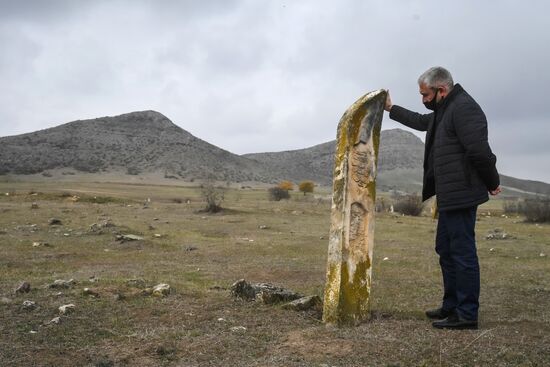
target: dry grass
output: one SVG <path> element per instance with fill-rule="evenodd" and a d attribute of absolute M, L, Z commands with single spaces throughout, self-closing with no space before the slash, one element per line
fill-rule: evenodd
<path fill-rule="evenodd" d="M 0 195 L 0 297 L 6 297 L 0 305 L 0 366 L 448 366 L 545 366 L 550 358 L 550 299 L 549 262 L 550 248 L 550 226 L 523 223 L 521 218 L 500 217 L 501 202 L 493 201 L 481 208 L 478 225 L 478 250 L 482 270 L 481 329 L 477 331 L 443 331 L 432 329 L 422 311 L 438 304 L 441 285 L 439 269 L 433 247 L 435 223 L 428 217 L 403 217 L 377 213 L 372 310 L 372 319 L 356 328 L 327 329 L 315 315 L 283 310 L 279 307 L 232 300 L 226 290 L 236 279 L 271 282 L 307 294 L 322 294 L 324 284 L 330 204 L 294 194 L 291 200 L 279 202 L 268 201 L 266 190 L 228 190 L 223 206 L 231 209 L 211 216 L 197 212 L 203 208 L 199 188 L 116 184 L 52 184 L 0 183 L 0 193 L 11 191 L 10 196 Z M 125 283 L 132 278 L 143 278 L 147 284 L 170 283 L 174 292 L 166 298 L 147 297 Z M 57 306 L 73 302 L 77 308 L 58 325 L 43 325 L 57 315 Z M 59 291 L 42 287 L 56 279 L 77 279 L 75 288 Z M 498 227 L 516 238 L 486 241 L 485 233 Z M 115 232 L 143 235 L 144 241 L 122 243 L 115 241 Z M 103 229 L 103 233 L 89 233 L 90 225 L 111 218 L 116 227 Z M 33 285 L 30 294 L 15 295 L 12 290 L 24 279 Z M 24 311 L 20 305 L 28 298 L 40 306 L 34 311 Z M 98 291 L 98 299 L 81 294 L 85 286 Z M 62 226 L 48 226 L 51 217 L 61 218 Z M 235 333 L 229 329 L 234 326 L 246 326 L 246 333 Z M 52 247 L 32 247 L 34 241 L 47 241 Z M 73 203 L 67 194 L 79 195 L 81 200 Z M 88 281 L 93 275 L 100 280 L 94 284 Z M 109 198 L 93 202 L 92 197 Z M 30 209 L 34 201 L 40 208 Z"/>

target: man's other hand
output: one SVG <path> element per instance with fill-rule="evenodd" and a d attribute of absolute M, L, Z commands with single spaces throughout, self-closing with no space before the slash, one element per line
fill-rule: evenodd
<path fill-rule="evenodd" d="M 490 194 L 494 196 L 499 194 L 502 191 L 500 186 L 499 185 L 496 189 L 492 190 L 489 191 Z"/>
<path fill-rule="evenodd" d="M 389 112 L 391 112 L 390 111 L 392 107 L 392 103 L 389 90 L 386 90 L 387 94 L 387 95 L 385 103 L 385 110 Z"/>

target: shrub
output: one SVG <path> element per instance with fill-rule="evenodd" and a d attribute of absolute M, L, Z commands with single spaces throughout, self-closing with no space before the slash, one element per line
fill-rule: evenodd
<path fill-rule="evenodd" d="M 383 198 L 377 198 L 375 204 L 375 211 L 378 212 L 386 212 L 388 209 L 386 200 Z"/>
<path fill-rule="evenodd" d="M 290 197 L 288 190 L 281 189 L 281 188 L 277 186 L 278 187 L 273 187 L 268 189 L 269 196 L 269 200 L 274 201 L 279 201 L 283 199 L 289 199 Z"/>
<path fill-rule="evenodd" d="M 127 167 L 127 175 L 139 175 L 141 173 L 141 169 L 137 167 L 133 166 L 129 166 L 131 167 Z"/>
<path fill-rule="evenodd" d="M 315 186 L 314 182 L 310 181 L 301 181 L 299 185 L 299 191 L 306 195 L 306 193 L 312 193 L 314 190 L 314 186 Z"/>
<path fill-rule="evenodd" d="M 201 195 L 206 203 L 206 207 L 201 211 L 211 213 L 216 213 L 222 210 L 221 204 L 224 200 L 225 194 L 224 188 L 214 186 L 214 178 L 208 178 L 205 183 L 201 185 Z"/>
<path fill-rule="evenodd" d="M 550 199 L 544 199 L 538 198 L 536 199 L 527 199 L 522 203 L 518 203 L 518 212 L 526 217 L 526 221 L 531 222 L 550 222 Z"/>
<path fill-rule="evenodd" d="M 293 190 L 294 186 L 294 185 L 291 181 L 285 180 L 283 180 L 276 186 L 283 190 L 289 191 Z"/>
<path fill-rule="evenodd" d="M 518 214 L 518 211 L 520 204 L 518 201 L 514 201 L 508 200 L 504 202 L 503 207 L 503 211 L 504 213 L 509 215 L 512 214 Z"/>
<path fill-rule="evenodd" d="M 411 194 L 409 195 L 405 195 L 397 198 L 394 207 L 394 211 L 401 213 L 405 215 L 415 216 L 419 216 L 422 212 L 423 208 L 422 198 L 417 194 Z"/>

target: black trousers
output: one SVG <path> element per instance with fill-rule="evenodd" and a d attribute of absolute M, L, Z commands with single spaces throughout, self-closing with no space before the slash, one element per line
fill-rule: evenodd
<path fill-rule="evenodd" d="M 477 320 L 478 316 L 480 285 L 480 274 L 475 239 L 475 229 L 477 206 L 469 208 L 440 212 L 437 228 L 436 243 L 436 251 L 439 256 L 443 279 L 444 291 L 442 306 L 444 310 L 454 311 L 462 318 L 469 320 Z"/>

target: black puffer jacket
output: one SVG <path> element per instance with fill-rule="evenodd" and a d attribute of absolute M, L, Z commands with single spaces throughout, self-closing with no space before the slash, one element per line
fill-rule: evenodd
<path fill-rule="evenodd" d="M 488 190 L 495 190 L 499 185 L 499 177 L 496 167 L 496 157 L 492 152 L 488 143 L 487 120 L 481 108 L 475 101 L 460 85 L 456 84 L 452 90 L 440 103 L 435 113 L 424 115 L 410 111 L 402 107 L 395 105 L 391 108 L 390 118 L 416 130 L 427 131 L 424 156 L 423 201 L 436 194 L 439 210 L 450 210 L 471 207 L 488 201 Z"/>

